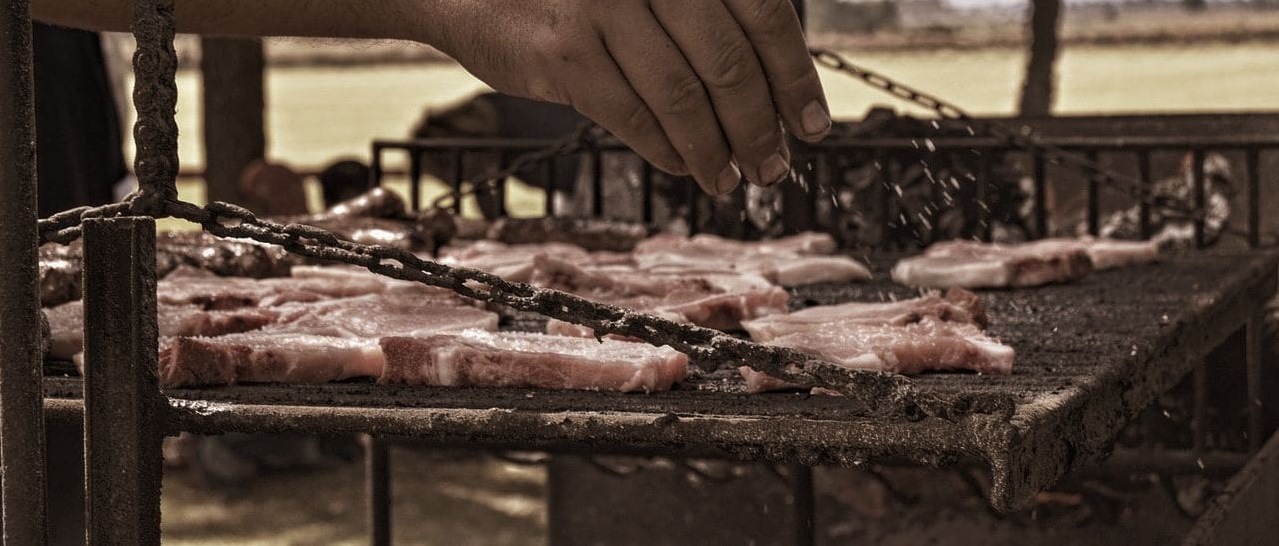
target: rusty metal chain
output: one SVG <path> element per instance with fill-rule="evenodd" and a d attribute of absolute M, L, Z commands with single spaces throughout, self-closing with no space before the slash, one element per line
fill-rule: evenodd
<path fill-rule="evenodd" d="M 351 243 L 319 228 L 298 224 L 282 224 L 256 218 L 251 212 L 239 206 L 216 202 L 203 207 L 173 200 L 166 205 L 166 214 L 202 225 L 209 232 L 222 237 L 239 237 L 277 245 L 303 256 L 364 267 L 377 274 L 448 289 L 466 297 L 579 324 L 593 329 L 599 337 L 608 334 L 637 338 L 654 345 L 668 345 L 702 363 L 736 366 L 745 365 L 801 386 L 819 386 L 837 390 L 873 414 L 892 408 L 899 412 L 904 407 L 908 417 L 936 416 L 946 418 L 972 411 L 1001 411 L 1006 408 L 971 408 L 971 401 L 949 402 L 918 392 L 909 380 L 897 374 L 849 369 L 788 348 L 756 344 L 712 329 L 690 325 L 589 300 L 567 293 L 508 281 L 490 273 L 433 262 L 399 248 Z"/>
<path fill-rule="evenodd" d="M 982 134 L 998 139 L 1024 151 L 1041 156 L 1050 163 L 1078 170 L 1084 174 L 1151 206 L 1175 213 L 1179 218 L 1190 220 L 1201 218 L 1204 213 L 1194 206 L 1165 199 L 1154 199 L 1143 182 L 1138 179 L 1112 170 L 1080 154 L 1068 151 L 1058 146 L 1043 143 L 1027 128 L 1025 132 L 992 120 L 977 120 L 960 107 L 937 97 L 900 83 L 858 65 L 838 54 L 828 50 L 814 48 L 809 52 L 818 64 L 859 79 L 871 86 L 935 112 L 943 118 L 965 122 L 974 134 Z"/>
<path fill-rule="evenodd" d="M 561 157 L 589 150 L 595 147 L 604 130 L 596 124 L 588 122 L 582 124 L 572 135 L 565 137 L 546 147 L 517 156 L 509 165 L 500 170 L 466 182 L 467 189 L 443 195 L 433 201 L 432 208 L 445 209 L 456 204 L 457 200 L 466 195 L 473 195 L 485 190 L 490 191 L 495 190 L 498 183 L 527 169 Z"/>

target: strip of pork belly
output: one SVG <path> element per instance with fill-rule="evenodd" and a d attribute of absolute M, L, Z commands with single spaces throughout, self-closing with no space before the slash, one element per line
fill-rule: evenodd
<path fill-rule="evenodd" d="M 159 333 L 161 337 L 178 336 L 212 336 L 256 330 L 270 324 L 279 317 L 279 311 L 262 308 L 246 308 L 217 311 L 209 311 L 194 305 L 179 306 L 160 304 L 157 308 Z M 81 299 L 44 310 L 51 327 L 51 345 L 49 355 L 56 359 L 73 360 L 83 349 L 83 305 Z"/>
<path fill-rule="evenodd" d="M 1080 242 L 1084 244 L 1096 271 L 1152 263 L 1158 260 L 1159 254 L 1158 244 L 1152 241 L 1124 241 L 1109 239 L 1104 239 L 1087 236 L 1080 238 Z"/>
<path fill-rule="evenodd" d="M 533 272 L 533 259 L 538 256 L 547 256 L 579 263 L 587 263 L 591 261 L 591 253 L 578 246 L 562 243 L 508 245 L 492 241 L 483 240 L 462 246 L 443 248 L 440 261 L 448 265 L 470 268 L 492 273 L 512 282 L 528 282 Z"/>
<path fill-rule="evenodd" d="M 1003 288 L 1030 287 L 1081 279 L 1093 271 L 1091 260 L 1084 245 L 1075 240 L 1052 239 L 1012 245 L 966 241 L 949 241 L 933 244 L 921 255 L 901 260 L 893 267 L 892 276 L 897 283 L 924 288 Z"/>
<path fill-rule="evenodd" d="M 305 304 L 294 304 L 278 307 L 282 318 L 263 330 L 269 332 L 307 334 L 351 338 L 377 338 L 390 335 L 425 335 L 471 329 L 494 330 L 498 329 L 499 315 L 470 306 L 451 293 L 429 293 L 407 294 L 392 292 L 358 297 L 337 299 Z"/>
<path fill-rule="evenodd" d="M 626 392 L 667 390 L 687 376 L 687 357 L 671 348 L 613 340 L 604 341 L 538 334 L 505 332 L 497 333 L 469 330 L 459 334 L 418 337 L 385 337 L 380 341 L 386 360 L 382 383 L 443 386 L 494 387 L 522 387 L 621 391 Z"/>
<path fill-rule="evenodd" d="M 950 289 L 944 297 L 935 292 L 916 298 L 892 302 L 853 302 L 836 305 L 814 306 L 787 314 L 771 315 L 743 322 L 742 326 L 756 342 L 765 342 L 787 335 L 806 332 L 816 329 L 836 329 L 858 325 L 882 325 L 903 326 L 930 318 L 961 324 L 970 324 L 984 328 L 987 320 L 985 310 L 976 294 L 963 289 Z"/>
<path fill-rule="evenodd" d="M 742 321 L 787 311 L 788 293 L 758 275 L 721 271 L 693 271 L 678 269 L 673 272 L 646 271 L 622 266 L 586 268 L 564 261 L 542 256 L 535 260 L 534 284 L 568 292 L 590 299 L 638 311 L 652 312 L 702 326 L 724 330 L 740 329 Z M 560 328 L 559 333 L 587 333 L 589 329 Z"/>
<path fill-rule="evenodd" d="M 752 242 L 735 241 L 711 235 L 701 235 L 686 239 L 670 235 L 655 236 L 641 243 L 635 251 L 635 261 L 642 269 L 651 270 L 691 269 L 736 271 L 755 273 L 783 286 L 794 286 L 826 282 L 852 282 L 871 279 L 872 275 L 866 266 L 846 256 L 814 255 L 808 252 L 833 252 L 835 242 L 826 234 L 802 234 L 783 239 Z"/>
<path fill-rule="evenodd" d="M 382 372 L 385 360 L 376 339 L 339 337 L 275 332 L 255 331 L 216 337 L 185 337 L 167 338 L 161 342 L 159 379 L 162 387 L 228 385 L 237 383 L 270 382 L 317 384 L 357 377 L 378 377 Z"/>
<path fill-rule="evenodd" d="M 975 325 L 946 322 L 932 318 L 903 326 L 851 324 L 835 328 L 816 328 L 806 332 L 798 332 L 773 339 L 766 344 L 792 348 L 849 368 L 911 374 L 929 371 L 972 371 L 980 373 L 1004 375 L 1011 373 L 1015 356 L 1014 350 L 987 336 Z M 753 392 L 791 387 L 787 382 L 748 369 L 739 369 L 747 381 L 747 388 Z"/>

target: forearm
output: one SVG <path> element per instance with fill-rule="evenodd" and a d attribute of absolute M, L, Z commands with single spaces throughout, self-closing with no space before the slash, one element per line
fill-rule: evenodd
<path fill-rule="evenodd" d="M 182 33 L 229 36 L 277 36 L 386 39 L 403 39 L 432 42 L 430 11 L 435 0 L 176 0 L 176 29 Z M 42 22 L 92 30 L 109 31 L 128 31 L 132 21 L 132 0 L 32 0 L 33 17 Z"/>

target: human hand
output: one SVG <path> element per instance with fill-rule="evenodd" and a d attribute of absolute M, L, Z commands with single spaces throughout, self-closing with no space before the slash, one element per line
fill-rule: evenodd
<path fill-rule="evenodd" d="M 721 195 L 733 190 L 743 173 L 750 182 L 768 186 L 784 179 L 791 167 L 783 129 L 806 141 L 820 140 L 832 125 L 823 92 L 791 0 L 435 0 L 421 40 L 440 48 L 499 92 L 570 105 L 608 130 L 656 166 L 675 175 L 691 174 L 708 194 Z"/>

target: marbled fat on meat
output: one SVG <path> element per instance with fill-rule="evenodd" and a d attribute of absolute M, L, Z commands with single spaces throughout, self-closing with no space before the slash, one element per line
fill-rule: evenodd
<path fill-rule="evenodd" d="M 836 328 L 818 328 L 786 335 L 770 340 L 766 344 L 788 347 L 849 368 L 907 374 L 915 374 L 927 371 L 975 371 L 979 373 L 1003 375 L 1011 374 L 1015 356 L 1014 350 L 987 336 L 974 325 L 946 322 L 931 317 L 903 326 L 854 324 Z M 755 392 L 790 387 L 788 383 L 747 368 L 739 370 L 747 381 L 748 390 Z"/>
<path fill-rule="evenodd" d="M 160 382 L 163 387 L 226 385 L 243 382 L 274 382 L 316 384 L 358 377 L 376 377 L 381 375 L 385 361 L 376 339 L 346 338 L 301 334 L 257 331 L 216 337 L 186 337 L 168 338 L 161 343 L 160 358 Z"/>
<path fill-rule="evenodd" d="M 985 327 L 987 319 L 984 308 L 976 295 L 964 289 L 950 289 L 944 297 L 935 293 L 911 299 L 893 302 L 853 302 L 835 305 L 816 306 L 786 314 L 772 315 L 742 322 L 743 327 L 756 342 L 764 342 L 789 334 L 806 332 L 815 329 L 836 329 L 858 325 L 885 325 L 902 326 L 920 321 L 930 317 L 944 321 Z"/>
<path fill-rule="evenodd" d="M 380 342 L 387 361 L 381 382 L 395 384 L 489 387 L 523 387 L 625 391 L 665 391 L 687 376 L 687 357 L 672 349 L 622 341 L 606 340 L 602 342 L 586 339 L 523 333 L 497 333 L 469 330 L 463 333 L 423 337 L 385 337 Z"/>

